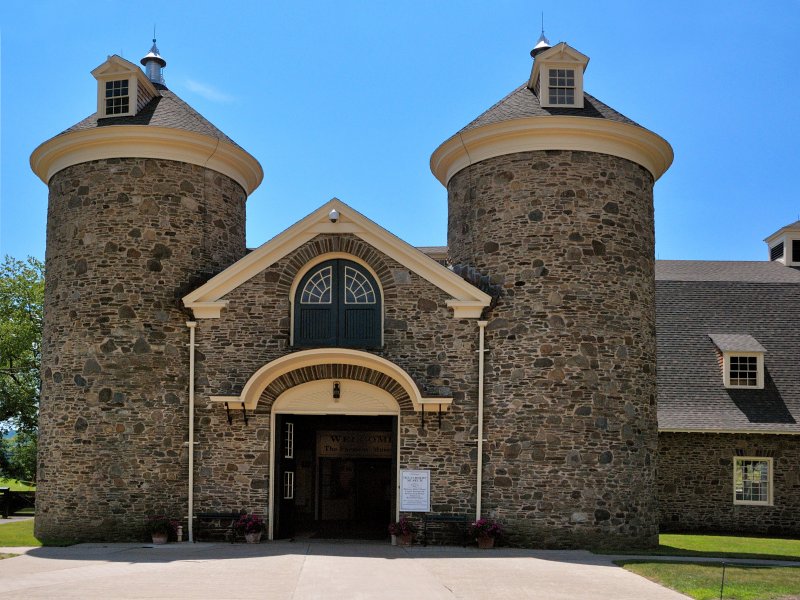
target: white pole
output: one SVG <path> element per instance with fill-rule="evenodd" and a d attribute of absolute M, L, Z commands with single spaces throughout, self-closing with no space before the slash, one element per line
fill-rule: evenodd
<path fill-rule="evenodd" d="M 476 521 L 481 518 L 482 508 L 482 494 L 483 446 L 484 434 L 483 427 L 484 405 L 484 366 L 485 344 L 485 328 L 489 321 L 478 321 L 479 329 L 479 352 L 478 395 L 478 416 L 477 459 L 476 509 Z"/>
<path fill-rule="evenodd" d="M 195 332 L 196 322 L 189 321 L 185 323 L 189 329 L 189 406 L 188 427 L 189 429 L 188 438 L 188 538 L 189 542 L 193 542 L 193 500 L 194 446 L 194 404 L 195 382 Z"/>

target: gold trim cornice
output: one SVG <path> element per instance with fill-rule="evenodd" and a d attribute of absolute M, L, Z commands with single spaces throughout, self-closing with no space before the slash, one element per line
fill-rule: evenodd
<path fill-rule="evenodd" d="M 192 132 L 156 126 L 130 125 L 112 125 L 58 135 L 37 147 L 32 154 L 30 160 L 31 168 L 41 180 L 48 184 L 53 175 L 70 166 L 90 161 L 112 158 L 147 158 L 171 160 L 202 166 L 226 175 L 241 185 L 249 196 L 263 180 L 263 170 L 256 159 L 239 147 L 220 139 Z"/>
<path fill-rule="evenodd" d="M 489 158 L 520 152 L 546 150 L 577 150 L 612 155 L 630 160 L 642 166 L 650 172 L 656 180 L 668 169 L 674 158 L 672 149 L 668 142 L 653 132 L 638 126 L 601 119 L 572 116 L 538 116 L 510 120 L 477 127 L 451 137 L 436 149 L 430 159 L 430 168 L 436 178 L 445 186 L 456 173 L 470 165 Z"/>

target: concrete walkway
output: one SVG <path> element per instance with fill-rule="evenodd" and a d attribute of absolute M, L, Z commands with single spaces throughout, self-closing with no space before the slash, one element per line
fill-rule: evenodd
<path fill-rule="evenodd" d="M 139 544 L 82 544 L 65 548 L 35 548 L 15 558 L 0 560 L 0 594 L 5 599 L 65 598 L 98 599 L 121 598 L 196 599 L 369 599 L 380 598 L 404 600 L 472 599 L 621 600 L 678 600 L 686 597 L 615 566 L 610 556 L 595 555 L 585 551 L 541 551 L 506 549 L 481 551 L 474 548 L 428 547 L 399 548 L 381 544 L 315 541 L 310 543 L 271 542 L 257 545 L 203 544 L 170 544 L 162 547 Z"/>

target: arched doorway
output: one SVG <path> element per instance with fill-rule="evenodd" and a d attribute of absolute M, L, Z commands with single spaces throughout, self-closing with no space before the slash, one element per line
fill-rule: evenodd
<path fill-rule="evenodd" d="M 399 449 L 397 418 L 401 408 L 392 394 L 378 386 L 352 379 L 319 379 L 289 388 L 275 399 L 271 409 L 270 518 L 270 538 L 318 537 L 367 539 L 386 537 L 386 525 L 396 516 Z"/>

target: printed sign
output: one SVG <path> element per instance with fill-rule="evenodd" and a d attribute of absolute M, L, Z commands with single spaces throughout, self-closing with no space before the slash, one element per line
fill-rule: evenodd
<path fill-rule="evenodd" d="M 358 431 L 317 431 L 317 456 L 333 458 L 392 458 L 392 432 Z"/>
<path fill-rule="evenodd" d="M 404 469 L 400 471 L 400 511 L 411 512 L 430 512 L 430 470 L 406 470 Z"/>

